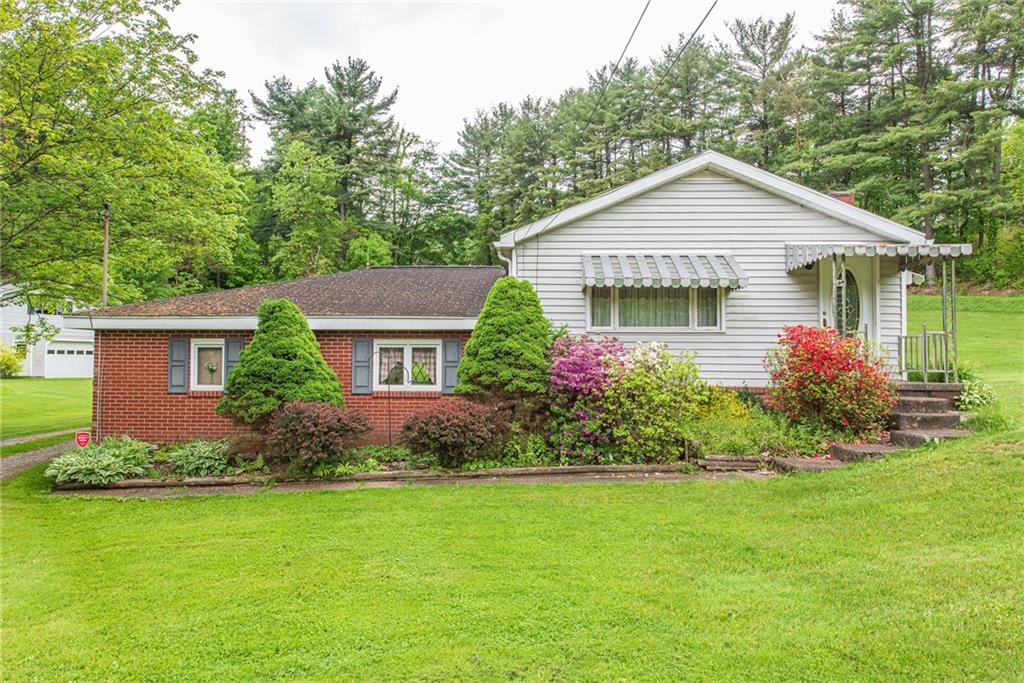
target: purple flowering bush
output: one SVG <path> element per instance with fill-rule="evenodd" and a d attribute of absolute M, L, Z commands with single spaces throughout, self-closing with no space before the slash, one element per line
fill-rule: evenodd
<path fill-rule="evenodd" d="M 615 339 L 582 337 L 557 338 L 551 349 L 550 392 L 553 421 L 552 440 L 562 463 L 634 463 L 677 459 L 684 454 L 687 440 L 686 422 L 710 410 L 714 392 L 699 376 L 692 356 L 673 357 L 661 344 L 637 344 L 629 349 Z"/>
<path fill-rule="evenodd" d="M 616 377 L 621 373 L 626 353 L 625 347 L 614 338 L 595 339 L 585 335 L 578 337 L 567 336 L 556 338 L 551 347 L 550 382 L 550 399 L 553 416 L 553 441 L 559 457 L 563 462 L 582 463 L 600 462 L 602 451 L 606 449 L 610 435 L 604 427 L 605 421 L 602 408 L 602 399 Z"/>
<path fill-rule="evenodd" d="M 578 337 L 566 336 L 557 338 L 551 346 L 550 390 L 553 401 L 571 405 L 581 398 L 601 398 L 611 384 L 612 378 L 621 367 L 626 351 L 624 346 L 614 338 L 593 339 L 585 335 Z"/>

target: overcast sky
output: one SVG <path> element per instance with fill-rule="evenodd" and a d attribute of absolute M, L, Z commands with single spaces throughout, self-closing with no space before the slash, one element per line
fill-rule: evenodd
<path fill-rule="evenodd" d="M 225 85 L 238 91 L 250 105 L 249 91 L 262 95 L 265 79 L 285 75 L 298 85 L 322 77 L 324 66 L 351 55 L 364 58 L 383 79 L 384 87 L 400 89 L 394 113 L 403 126 L 439 144 L 441 152 L 454 148 L 463 119 L 502 101 L 516 102 L 528 95 L 555 97 L 569 87 L 586 84 L 587 72 L 616 59 L 645 3 L 641 0 L 606 2 L 515 2 L 437 3 L 184 0 L 169 20 L 176 31 L 194 33 L 201 66 L 225 72 Z M 729 39 L 725 21 L 762 15 L 779 18 L 787 11 L 795 11 L 800 42 L 806 45 L 827 26 L 834 4 L 831 0 L 721 0 L 701 30 L 704 35 Z M 657 55 L 681 33 L 689 34 L 709 7 L 711 0 L 653 0 L 627 54 L 644 62 Z M 262 124 L 250 132 L 254 161 L 259 160 L 270 144 Z"/>

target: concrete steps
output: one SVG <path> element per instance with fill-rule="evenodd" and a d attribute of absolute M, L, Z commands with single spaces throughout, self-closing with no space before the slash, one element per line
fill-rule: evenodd
<path fill-rule="evenodd" d="M 877 459 L 896 451 L 900 449 L 894 446 L 883 444 L 844 444 L 834 443 L 830 448 L 830 453 L 834 459 L 844 462 L 851 462 L 864 460 Z"/>
<path fill-rule="evenodd" d="M 881 458 L 902 448 L 911 448 L 952 438 L 959 438 L 969 435 L 970 431 L 954 429 L 963 422 L 963 415 L 954 409 L 954 401 L 962 389 L 962 385 L 927 382 L 904 382 L 897 385 L 898 399 L 891 418 L 890 444 L 833 444 L 830 449 L 832 457 L 837 461 L 846 462 Z"/>
<path fill-rule="evenodd" d="M 954 429 L 963 421 L 960 413 L 955 411 L 945 411 L 943 412 L 894 412 L 892 418 L 892 426 L 897 430 L 938 429 Z"/>
<path fill-rule="evenodd" d="M 931 429 L 897 430 L 890 433 L 891 442 L 895 445 L 912 448 L 952 438 L 961 438 L 971 434 L 970 430 L 962 430 L 946 428 L 935 428 Z"/>

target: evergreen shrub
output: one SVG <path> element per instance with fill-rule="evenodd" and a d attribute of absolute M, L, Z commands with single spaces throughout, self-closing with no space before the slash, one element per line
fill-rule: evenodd
<path fill-rule="evenodd" d="M 345 406 L 339 379 L 323 359 L 316 339 L 303 315 L 295 305 L 289 301 L 267 299 L 260 304 L 258 312 L 259 322 L 251 342 L 242 352 L 237 364 L 227 377 L 224 396 L 217 405 L 217 413 L 231 417 L 237 422 L 262 428 L 273 413 L 282 405 L 297 401 L 321 403 L 339 407 Z"/>

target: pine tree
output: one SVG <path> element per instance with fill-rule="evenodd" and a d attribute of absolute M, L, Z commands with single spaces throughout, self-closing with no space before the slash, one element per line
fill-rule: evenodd
<path fill-rule="evenodd" d="M 530 282 L 512 277 L 504 277 L 497 280 L 489 293 L 465 350 L 465 355 L 458 369 L 459 384 L 456 390 L 505 407 L 520 417 L 532 414 L 540 404 L 548 386 L 548 349 L 552 336 L 550 324 L 544 316 L 539 299 Z"/>
<path fill-rule="evenodd" d="M 268 299 L 261 303 L 258 310 L 258 325 L 251 342 L 242 352 L 238 362 L 227 377 L 224 396 L 217 405 L 218 414 L 229 416 L 239 423 L 262 427 L 277 408 L 286 403 L 297 401 L 317 402 L 343 407 L 344 399 L 337 376 L 327 365 L 323 358 L 317 341 L 301 311 L 289 301 Z"/>

